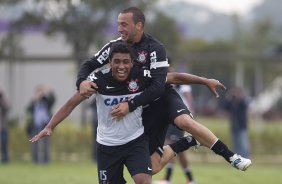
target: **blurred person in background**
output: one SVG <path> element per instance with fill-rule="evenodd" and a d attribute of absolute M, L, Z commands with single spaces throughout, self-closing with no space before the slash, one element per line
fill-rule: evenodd
<path fill-rule="evenodd" d="M 10 108 L 8 102 L 5 97 L 2 91 L 0 89 L 0 139 L 1 157 L 1 161 L 2 163 L 6 163 L 9 161 L 8 146 L 8 122 L 7 117 L 9 109 Z"/>
<path fill-rule="evenodd" d="M 30 103 L 27 108 L 27 110 L 29 114 L 28 130 L 27 130 L 30 137 L 32 137 L 37 134 L 40 130 L 44 128 L 49 121 L 52 115 L 51 110 L 54 104 L 55 100 L 55 96 L 53 92 L 50 87 L 46 87 L 42 85 L 38 85 L 35 89 L 35 93 Z M 44 137 L 42 140 L 31 145 L 31 154 L 33 163 L 48 163 L 50 159 L 49 153 L 50 153 L 49 137 Z"/>
<path fill-rule="evenodd" d="M 225 110 L 228 112 L 229 116 L 230 126 L 231 136 L 232 140 L 233 150 L 244 157 L 248 158 L 250 157 L 249 152 L 249 148 L 248 127 L 248 114 L 247 116 L 248 108 L 248 104 L 247 99 L 244 94 L 242 88 L 238 87 L 232 87 L 226 94 L 224 106 Z"/>

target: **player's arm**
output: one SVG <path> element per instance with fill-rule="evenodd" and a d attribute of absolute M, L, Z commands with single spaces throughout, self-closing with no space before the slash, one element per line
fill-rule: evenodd
<path fill-rule="evenodd" d="M 35 142 L 45 136 L 50 136 L 52 133 L 53 129 L 67 117 L 71 113 L 73 109 L 81 103 L 86 98 L 80 95 L 79 92 L 76 92 L 58 111 L 54 114 L 49 122 L 45 127 L 45 128 L 32 138 L 31 137 L 30 142 Z"/>
<path fill-rule="evenodd" d="M 108 63 L 108 56 L 110 51 L 111 43 L 111 42 L 107 44 L 98 52 L 91 58 L 86 60 L 81 66 L 77 76 L 76 86 L 80 94 L 88 98 L 94 93 L 95 93 L 95 88 L 97 88 L 96 84 L 91 81 L 87 80 L 86 80 L 90 73 L 99 68 L 103 66 Z"/>
<path fill-rule="evenodd" d="M 166 77 L 169 65 L 166 57 L 166 53 L 165 49 L 163 45 L 159 45 L 150 53 L 150 60 L 151 62 L 150 67 L 150 71 L 152 79 L 150 85 L 139 95 L 135 97 L 128 102 L 129 110 L 131 112 L 137 108 L 139 106 L 143 106 L 148 104 L 157 98 L 161 96 L 164 92 L 165 91 Z"/>
<path fill-rule="evenodd" d="M 225 90 L 226 88 L 221 82 L 215 79 L 209 79 L 204 77 L 200 77 L 198 76 L 186 73 L 180 73 L 172 72 L 167 74 L 167 83 L 174 84 L 180 84 L 178 85 L 185 84 L 199 84 L 206 85 L 213 94 L 217 97 L 219 97 L 219 95 L 216 90 L 217 86 L 218 87 Z"/>

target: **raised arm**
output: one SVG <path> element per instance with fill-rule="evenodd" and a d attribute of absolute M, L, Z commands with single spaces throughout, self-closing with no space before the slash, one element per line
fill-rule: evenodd
<path fill-rule="evenodd" d="M 81 96 L 77 91 L 54 115 L 53 115 L 51 119 L 45 127 L 45 128 L 32 138 L 28 141 L 33 142 L 35 142 L 45 136 L 50 136 L 52 133 L 53 129 L 67 117 L 71 113 L 73 109 L 81 103 L 86 98 Z"/>
<path fill-rule="evenodd" d="M 213 94 L 214 94 L 218 99 L 219 95 L 216 90 L 217 88 L 218 87 L 224 90 L 227 88 L 218 80 L 214 79 L 208 79 L 204 77 L 201 77 L 194 75 L 186 73 L 181 73 L 171 72 L 167 74 L 167 83 L 174 84 L 180 84 L 178 85 L 185 84 L 199 84 L 206 85 Z"/>

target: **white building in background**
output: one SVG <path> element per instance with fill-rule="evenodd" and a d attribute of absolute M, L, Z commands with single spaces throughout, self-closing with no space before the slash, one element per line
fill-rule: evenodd
<path fill-rule="evenodd" d="M 39 84 L 44 84 L 53 88 L 56 96 L 56 102 L 53 109 L 53 112 L 57 110 L 76 90 L 75 84 L 77 71 L 76 68 L 75 61 L 69 59 L 63 60 L 43 60 L 22 61 L 16 60 L 13 64 L 0 58 L 0 89 L 4 92 L 11 104 L 11 109 L 10 118 L 19 118 L 21 123 L 25 121 L 26 113 L 26 108 L 32 97 L 33 96 L 35 87 Z M 59 35 L 55 37 L 48 37 L 39 31 L 32 31 L 24 34 L 19 44 L 24 50 L 24 57 L 31 58 L 35 57 L 38 58 L 42 57 L 45 58 L 63 57 L 68 58 L 71 54 L 71 49 L 69 45 L 65 43 L 63 36 Z M 70 117 L 71 119 L 78 120 L 81 112 L 81 106 L 74 110 Z M 4 39 L 7 32 L 0 32 L 0 40 Z"/>

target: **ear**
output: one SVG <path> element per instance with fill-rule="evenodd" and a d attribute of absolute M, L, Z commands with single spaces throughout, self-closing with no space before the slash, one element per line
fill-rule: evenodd
<path fill-rule="evenodd" d="M 111 67 L 112 63 L 112 59 L 109 59 L 109 64 Z"/>
<path fill-rule="evenodd" d="M 136 26 L 138 30 L 142 30 L 143 28 L 143 24 L 140 22 L 139 21 L 136 25 Z"/>

